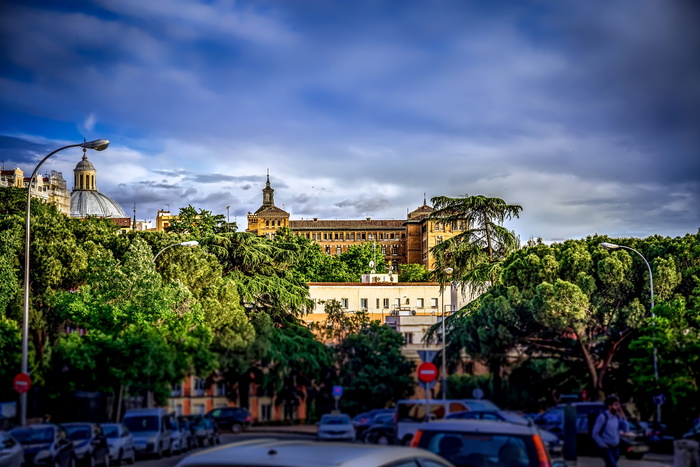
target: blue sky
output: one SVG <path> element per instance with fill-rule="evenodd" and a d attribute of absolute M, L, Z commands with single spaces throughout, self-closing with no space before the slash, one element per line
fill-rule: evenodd
<path fill-rule="evenodd" d="M 549 242 L 599 233 L 614 236 L 682 235 L 696 232 L 700 226 L 700 3 L 689 0 L 416 1 L 346 0 L 242 1 L 150 0 L 39 1 L 3 2 L 0 11 L 0 159 L 6 168 L 17 166 L 30 173 L 43 156 L 63 145 L 102 137 L 113 141 L 108 151 L 88 154 L 97 169 L 98 188 L 140 219 L 153 219 L 158 209 L 176 211 L 187 204 L 230 216 L 243 230 L 247 213 L 260 207 L 268 169 L 277 204 L 297 219 L 314 217 L 330 219 L 399 219 L 431 197 L 482 194 L 524 206 L 520 218 L 507 224 L 524 239 L 540 237 Z M 83 154 L 76 149 L 60 152 L 44 164 L 41 171 L 60 170 L 72 188 L 72 171 Z"/>

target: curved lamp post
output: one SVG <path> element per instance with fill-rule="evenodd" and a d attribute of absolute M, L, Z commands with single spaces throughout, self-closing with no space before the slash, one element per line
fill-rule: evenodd
<path fill-rule="evenodd" d="M 30 177 L 27 188 L 26 219 L 25 236 L 24 267 L 24 297 L 23 320 L 22 354 L 21 367 L 21 373 L 28 375 L 28 342 L 29 320 L 29 285 L 30 263 L 30 221 L 31 189 L 34 178 L 39 169 L 46 160 L 57 152 L 74 147 L 79 147 L 101 151 L 109 147 L 110 141 L 103 139 L 98 140 L 65 146 L 55 150 L 43 158 L 35 168 Z M 20 426 L 26 426 L 27 404 L 27 392 L 20 393 Z"/>
<path fill-rule="evenodd" d="M 600 243 L 600 247 L 607 250 L 611 250 L 621 248 L 632 251 L 641 257 L 647 267 L 649 275 L 650 293 L 650 310 L 652 318 L 656 317 L 653 310 L 654 306 L 654 295 L 652 269 L 646 258 L 638 251 L 630 247 L 606 242 L 602 243 Z M 659 382 L 657 349 L 654 345 L 653 352 L 653 358 L 654 376 L 657 387 Z M 661 422 L 661 409 L 660 404 L 656 403 L 657 413 L 657 420 L 660 425 Z"/>
<path fill-rule="evenodd" d="M 169 248 L 176 246 L 194 247 L 199 245 L 199 241 L 187 241 L 185 242 L 177 243 L 169 245 L 159 251 L 154 257 L 152 261 L 155 263 L 157 257 L 164 251 Z"/>
<path fill-rule="evenodd" d="M 442 366 L 441 370 L 442 376 L 441 388 L 442 392 L 442 399 L 446 401 L 446 384 L 447 380 L 446 361 L 446 335 L 445 320 L 444 293 L 445 280 L 443 275 L 441 287 L 441 296 L 442 318 L 441 326 L 442 330 Z M 443 273 L 447 276 L 452 274 L 453 270 L 452 268 L 444 268 Z"/>

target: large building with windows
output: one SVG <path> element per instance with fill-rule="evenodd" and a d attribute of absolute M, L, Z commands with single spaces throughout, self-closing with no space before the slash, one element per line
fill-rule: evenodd
<path fill-rule="evenodd" d="M 261 236 L 273 237 L 279 228 L 288 227 L 293 233 L 303 236 L 320 244 L 321 248 L 329 255 L 338 255 L 346 252 L 349 246 L 361 244 L 365 242 L 376 242 L 378 250 L 384 257 L 388 266 L 396 273 L 400 264 L 423 264 L 429 269 L 434 269 L 434 259 L 430 253 L 432 247 L 466 230 L 467 226 L 463 223 L 447 224 L 427 218 L 433 209 L 424 198 L 423 205 L 408 214 L 406 219 L 394 220 L 377 220 L 369 218 L 358 220 L 322 220 L 317 218 L 296 220 L 290 219 L 290 214 L 274 205 L 274 193 L 268 174 L 263 194 L 263 203 L 259 209 L 247 215 L 248 225 L 246 231 Z"/>

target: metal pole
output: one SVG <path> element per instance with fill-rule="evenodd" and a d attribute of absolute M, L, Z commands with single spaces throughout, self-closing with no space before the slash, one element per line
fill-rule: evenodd
<path fill-rule="evenodd" d="M 35 168 L 29 180 L 27 188 L 27 195 L 25 229 L 24 273 L 24 293 L 23 316 L 22 350 L 21 363 L 21 373 L 28 374 L 28 343 L 29 321 L 29 286 L 30 264 L 30 224 L 31 220 L 30 216 L 31 206 L 31 191 L 32 183 L 36 174 L 43 163 L 50 157 L 58 152 L 68 148 L 82 146 L 82 144 L 74 144 L 59 148 L 44 157 Z M 20 425 L 25 427 L 27 415 L 27 392 L 20 393 Z"/>
<path fill-rule="evenodd" d="M 442 319 L 441 327 L 442 329 L 442 381 L 441 385 L 442 393 L 442 399 L 446 400 L 447 379 L 446 360 L 446 335 L 445 318 L 446 318 L 444 302 L 444 295 L 445 279 L 443 275 L 441 287 L 441 297 Z M 442 271 L 445 275 L 449 275 L 453 272 L 453 268 L 447 268 Z"/>
<path fill-rule="evenodd" d="M 652 270 L 647 260 L 639 251 L 627 246 L 608 243 L 601 243 L 601 247 L 608 249 L 623 248 L 635 252 L 644 262 L 648 270 L 649 275 L 650 293 L 650 312 L 653 319 L 655 317 L 654 310 L 654 294 Z M 654 376 L 657 386 L 659 385 L 658 362 L 657 349 L 654 344 L 653 353 L 653 360 Z M 660 425 L 661 422 L 661 404 L 656 403 L 657 420 Z"/>

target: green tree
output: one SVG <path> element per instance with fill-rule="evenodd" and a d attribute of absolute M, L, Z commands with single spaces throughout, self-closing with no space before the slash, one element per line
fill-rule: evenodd
<path fill-rule="evenodd" d="M 346 252 L 341 253 L 338 257 L 340 261 L 346 264 L 353 278 L 353 282 L 359 282 L 362 275 L 370 273 L 372 268 L 369 263 L 373 262 L 376 273 L 384 273 L 388 271 L 387 264 L 385 259 L 381 252 L 381 247 L 374 242 L 365 242 L 359 245 L 350 245 Z"/>
<path fill-rule="evenodd" d="M 431 276 L 430 272 L 425 265 L 415 263 L 413 264 L 405 264 L 399 265 L 399 282 L 425 282 L 429 280 Z"/>
<path fill-rule="evenodd" d="M 201 239 L 218 233 L 227 232 L 229 229 L 224 215 L 220 214 L 213 215 L 211 211 L 200 209 L 198 210 L 190 204 L 186 207 L 180 208 L 178 216 L 172 219 L 169 225 L 165 229 L 166 232 L 176 233 L 190 235 L 196 239 Z"/>
<path fill-rule="evenodd" d="M 466 225 L 465 231 L 431 248 L 431 252 L 435 258 L 435 271 L 442 271 L 450 266 L 453 270 L 453 277 L 463 284 L 484 285 L 497 282 L 500 262 L 519 247 L 519 240 L 515 233 L 507 230 L 502 224 L 506 220 L 519 216 L 522 207 L 518 205 L 510 205 L 500 198 L 490 198 L 482 195 L 468 196 L 462 198 L 452 198 L 444 196 L 435 197 L 430 200 L 436 208 L 428 218 L 444 224 Z"/>
<path fill-rule="evenodd" d="M 386 407 L 390 402 L 405 398 L 412 394 L 415 382 L 412 376 L 415 366 L 400 352 L 405 340 L 402 335 L 389 327 L 374 320 L 354 334 L 350 334 L 336 347 L 339 361 L 339 380 L 343 388 L 343 397 L 340 402 L 342 410 L 352 413 L 356 413 L 379 407 Z"/>

